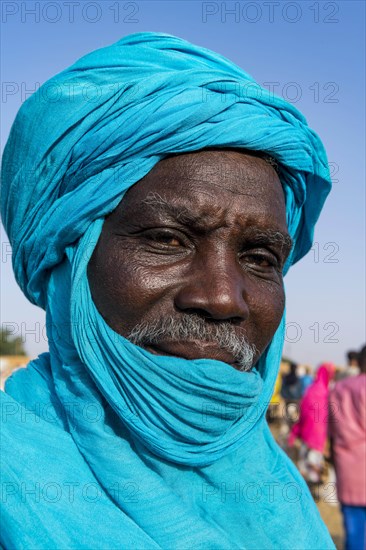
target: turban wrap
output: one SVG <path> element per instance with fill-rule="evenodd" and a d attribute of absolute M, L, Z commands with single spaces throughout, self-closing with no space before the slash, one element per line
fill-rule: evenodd
<path fill-rule="evenodd" d="M 4 152 L 2 172 L 2 218 L 12 246 L 14 275 L 28 299 L 45 309 L 50 351 L 10 377 L 6 388 L 3 442 L 7 449 L 4 473 L 8 493 L 4 506 L 3 544 L 7 548 L 254 548 L 333 548 L 331 539 L 297 470 L 274 442 L 264 418 L 276 378 L 284 337 L 284 317 L 265 353 L 251 372 L 239 372 L 223 362 L 209 359 L 188 360 L 153 355 L 114 332 L 98 313 L 90 295 L 86 268 L 101 231 L 104 217 L 115 209 L 128 188 L 148 173 L 157 162 L 170 155 L 210 148 L 240 148 L 264 152 L 276 159 L 285 196 L 288 229 L 294 243 L 285 271 L 310 249 L 315 223 L 331 186 L 324 146 L 297 109 L 259 86 L 248 74 L 221 55 L 162 33 L 138 33 L 124 38 L 111 46 L 92 52 L 47 82 L 21 106 Z"/>

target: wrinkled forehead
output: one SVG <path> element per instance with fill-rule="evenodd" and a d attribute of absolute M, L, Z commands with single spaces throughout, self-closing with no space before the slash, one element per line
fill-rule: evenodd
<path fill-rule="evenodd" d="M 157 163 L 147 175 L 129 189 L 117 210 L 122 214 L 141 212 L 148 214 L 152 210 L 161 212 L 170 210 L 179 217 L 189 216 L 189 209 L 198 216 L 230 216 L 250 214 L 259 218 L 269 217 L 285 228 L 286 222 L 285 200 L 282 186 L 276 171 L 268 162 L 259 156 L 244 152 L 221 150 L 209 151 L 171 156 Z"/>
<path fill-rule="evenodd" d="M 273 184 L 280 180 L 275 169 L 262 154 L 236 150 L 216 150 L 212 149 L 190 153 L 170 156 L 156 164 L 150 173 L 150 177 L 166 179 L 175 175 L 179 177 L 180 181 L 189 180 L 198 183 L 202 181 L 209 183 L 213 181 L 221 184 L 221 189 L 239 195 L 245 192 L 249 185 L 259 186 L 267 181 Z"/>

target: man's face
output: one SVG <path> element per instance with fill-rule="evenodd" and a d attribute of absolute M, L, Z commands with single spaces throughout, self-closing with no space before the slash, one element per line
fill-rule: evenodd
<path fill-rule="evenodd" d="M 168 158 L 160 162 L 141 180 L 130 188 L 117 208 L 106 218 L 101 235 L 88 267 L 88 276 L 94 304 L 112 329 L 156 354 L 180 356 L 187 359 L 206 358 L 218 359 L 239 368 L 243 367 L 235 351 L 243 345 L 254 349 L 254 364 L 268 345 L 282 317 L 284 306 L 282 269 L 292 244 L 287 232 L 284 197 L 280 181 L 273 167 L 262 159 L 243 152 L 218 150 L 197 152 Z"/>

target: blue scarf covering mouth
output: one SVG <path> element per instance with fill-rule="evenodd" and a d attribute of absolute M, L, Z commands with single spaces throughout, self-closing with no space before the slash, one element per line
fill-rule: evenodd
<path fill-rule="evenodd" d="M 20 109 L 5 148 L 2 171 L 2 218 L 13 248 L 13 262 L 16 279 L 29 300 L 45 309 L 50 351 L 10 378 L 3 396 L 7 410 L 15 410 L 4 422 L 5 443 L 9 440 L 4 478 L 16 487 L 3 506 L 6 522 L 3 538 L 5 547 L 113 548 L 130 546 L 144 548 L 334 548 L 300 475 L 274 442 L 263 418 L 276 380 L 284 337 L 284 316 L 267 350 L 251 373 L 240 372 L 222 362 L 208 359 L 190 360 L 154 355 L 115 333 L 100 316 L 92 300 L 87 279 L 87 265 L 99 237 L 105 216 L 114 210 L 129 187 L 145 176 L 158 161 L 173 153 L 183 153 L 211 147 L 239 148 L 265 152 L 278 160 L 285 197 L 288 229 L 294 243 L 285 271 L 310 250 L 314 226 L 330 188 L 330 176 L 324 147 L 296 108 L 260 87 L 247 73 L 222 56 L 170 35 L 159 33 L 137 33 L 86 56 L 42 86 Z M 102 498 L 92 503 L 77 492 L 72 506 L 61 499 L 52 507 L 45 501 L 22 500 L 21 483 L 35 480 L 95 484 Z M 280 500 L 242 498 L 247 488 L 259 480 L 282 489 Z M 112 489 L 121 483 L 138 483 L 138 501 Z M 33 411 L 40 402 L 51 415 L 38 413 L 24 426 L 22 411 Z M 239 483 L 240 496 L 222 499 L 223 485 L 234 487 Z M 284 498 L 284 489 L 293 483 L 301 496 L 299 501 Z M 27 468 L 15 458 L 27 452 L 37 460 Z M 40 521 L 25 520 L 43 514 Z M 93 422 L 85 411 L 94 411 Z"/>
<path fill-rule="evenodd" d="M 49 306 L 47 311 L 48 331 L 51 341 L 51 364 L 55 374 L 56 386 L 58 378 L 63 385 L 65 381 L 65 364 L 76 365 L 75 351 L 101 393 L 133 435 L 156 455 L 176 463 L 194 466 L 205 466 L 217 460 L 240 446 L 259 416 L 258 400 L 263 388 L 263 381 L 257 369 L 245 374 L 220 361 L 207 359 L 188 360 L 176 357 L 156 355 L 134 344 L 111 329 L 98 312 L 91 297 L 87 276 L 87 267 L 92 250 L 88 243 L 97 241 L 102 228 L 103 220 L 96 220 L 89 228 L 76 247 L 69 247 L 66 252 L 69 259 L 55 268 L 51 276 L 48 290 Z M 82 384 L 72 371 L 68 385 L 77 387 L 80 395 L 85 394 Z M 63 342 L 61 352 L 58 342 Z M 71 279 L 71 291 L 67 291 Z"/>

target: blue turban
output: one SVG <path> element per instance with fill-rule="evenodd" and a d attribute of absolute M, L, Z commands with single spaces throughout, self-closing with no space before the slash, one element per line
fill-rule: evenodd
<path fill-rule="evenodd" d="M 297 109 L 259 86 L 247 73 L 220 55 L 170 35 L 155 33 L 141 33 L 128 36 L 110 46 L 91 53 L 46 83 L 23 104 L 15 120 L 4 153 L 2 172 L 2 218 L 12 246 L 15 277 L 26 296 L 45 310 L 50 351 L 10 377 L 3 398 L 4 491 L 2 544 L 7 548 L 154 548 L 173 549 L 254 548 L 322 549 L 334 547 L 307 488 L 297 470 L 273 440 L 265 420 L 265 412 L 273 390 L 284 340 L 284 318 L 262 358 L 251 372 L 240 372 L 223 362 L 209 359 L 188 360 L 153 355 L 114 332 L 97 312 L 88 287 L 87 266 L 107 214 L 114 210 L 128 188 L 148 173 L 157 162 L 171 154 L 223 147 L 263 151 L 277 160 L 285 197 L 288 229 L 294 243 L 285 271 L 311 247 L 314 226 L 331 186 L 324 147 Z"/>

